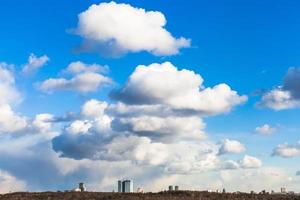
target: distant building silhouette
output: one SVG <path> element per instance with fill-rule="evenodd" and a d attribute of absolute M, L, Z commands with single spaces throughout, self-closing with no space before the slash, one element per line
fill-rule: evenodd
<path fill-rule="evenodd" d="M 144 193 L 144 190 L 142 188 L 138 188 L 137 191 L 137 193 Z"/>
<path fill-rule="evenodd" d="M 286 192 L 287 194 L 287 191 L 285 187 L 282 187 L 281 189 L 281 193 L 285 194 Z"/>
<path fill-rule="evenodd" d="M 87 191 L 86 190 L 85 186 L 84 188 L 84 183 L 80 182 L 82 183 L 79 183 L 79 188 L 81 192 Z"/>
<path fill-rule="evenodd" d="M 86 191 L 86 189 L 84 185 L 85 184 L 81 182 L 80 184 L 79 182 L 79 187 L 74 189 L 73 190 L 73 191 L 78 192 L 82 192 Z"/>
<path fill-rule="evenodd" d="M 133 181 L 129 180 L 119 180 L 118 183 L 118 192 L 127 193 L 133 192 Z"/>

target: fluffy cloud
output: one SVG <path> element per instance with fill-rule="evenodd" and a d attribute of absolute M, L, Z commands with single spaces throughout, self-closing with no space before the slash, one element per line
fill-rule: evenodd
<path fill-rule="evenodd" d="M 15 84 L 15 78 L 12 72 L 11 71 L 12 65 L 9 65 L 5 63 L 0 63 L 0 135 L 4 133 L 12 133 L 17 132 L 23 129 L 27 126 L 27 122 L 25 118 L 19 114 L 14 112 L 11 106 L 11 104 L 20 102 L 21 100 L 21 96 L 17 90 Z"/>
<path fill-rule="evenodd" d="M 66 131 L 71 134 L 84 134 L 88 133 L 89 129 L 93 126 L 92 125 L 89 121 L 75 120 L 77 121 L 72 122 L 69 127 L 66 128 Z"/>
<path fill-rule="evenodd" d="M 166 62 L 162 64 L 152 64 L 148 66 L 141 65 L 137 67 L 128 80 L 124 87 L 112 93 L 112 97 L 118 102 L 110 104 L 93 99 L 86 102 L 81 108 L 81 119 L 75 121 L 66 127 L 61 135 L 56 137 L 52 141 L 53 149 L 63 157 L 78 159 L 104 160 L 118 162 L 127 161 L 141 165 L 154 166 L 159 166 L 166 172 L 172 174 L 184 174 L 221 168 L 218 156 L 220 145 L 207 141 L 202 141 L 207 137 L 204 131 L 205 125 L 200 116 L 229 112 L 233 107 L 246 101 L 247 97 L 239 95 L 224 83 L 211 88 L 206 88 L 202 85 L 203 81 L 201 76 L 189 70 L 179 70 L 170 63 Z M 237 141 L 226 140 L 221 151 L 225 153 L 242 153 L 246 148 Z"/>
<path fill-rule="evenodd" d="M 201 76 L 191 71 L 185 69 L 179 70 L 169 62 L 159 64 L 155 63 L 148 66 L 139 65 L 131 75 L 126 84 L 121 90 L 112 94 L 112 97 L 128 104 L 162 104 L 167 105 L 173 108 L 188 111 L 192 111 L 207 114 L 215 114 L 230 111 L 235 106 L 245 102 L 248 98 L 245 96 L 239 96 L 236 91 L 231 90 L 229 86 L 225 84 L 221 84 L 217 85 L 212 88 L 206 88 L 202 85 L 203 81 Z"/>
<path fill-rule="evenodd" d="M 21 96 L 17 90 L 15 86 L 15 79 L 13 73 L 8 69 L 12 66 L 5 63 L 0 63 L 0 105 L 3 104 L 7 104 L 20 102 L 21 98 Z"/>
<path fill-rule="evenodd" d="M 284 144 L 279 144 L 273 151 L 272 155 L 274 156 L 278 156 L 286 158 L 299 156 L 300 154 L 300 141 L 298 141 L 295 145 L 291 145 L 286 143 Z"/>
<path fill-rule="evenodd" d="M 146 136 L 156 140 L 167 142 L 174 142 L 174 140 L 191 139 L 201 140 L 206 138 L 206 135 L 203 130 L 205 126 L 204 122 L 198 117 L 174 117 L 176 116 L 169 117 L 145 116 L 139 116 L 141 117 L 123 118 L 119 118 L 114 120 L 112 126 L 114 130 L 121 131 L 130 131 L 138 135 L 142 136 Z"/>
<path fill-rule="evenodd" d="M 141 168 L 127 162 L 118 162 L 96 161 L 85 159 L 81 160 L 77 160 L 59 157 L 51 148 L 51 144 L 48 138 L 43 134 L 35 134 L 31 135 L 25 135 L 18 137 L 2 137 L 0 141 L 0 155 L 1 159 L 0 166 L 0 193 L 4 187 L 8 191 L 25 190 L 25 188 L 13 189 L 12 185 L 8 185 L 9 181 L 5 181 L 1 185 L 1 173 L 7 172 L 11 176 L 15 177 L 14 180 L 26 180 L 26 191 L 41 191 L 50 190 L 54 191 L 58 190 L 71 189 L 77 186 L 77 182 L 81 181 L 85 182 L 89 190 L 104 191 L 110 191 L 115 188 L 116 180 L 120 179 L 125 176 L 136 177 L 141 177 L 142 173 L 146 178 L 155 172 L 147 170 L 146 166 L 142 171 Z M 98 185 L 105 179 L 109 179 L 109 185 Z M 40 167 L 31 170 L 38 165 Z M 18 185 L 16 181 L 14 186 Z"/>
<path fill-rule="evenodd" d="M 76 136 L 76 137 L 65 134 L 53 139 L 53 146 L 55 150 L 65 157 L 71 157 L 77 159 L 89 158 L 95 160 L 120 161 L 129 161 L 134 163 L 155 166 L 162 166 L 165 171 L 169 173 L 190 173 L 196 171 L 205 171 L 215 169 L 217 168 L 218 160 L 216 153 L 216 145 L 202 143 L 198 144 L 166 144 L 158 142 L 154 142 L 150 139 L 146 137 L 130 136 L 119 136 L 115 137 L 111 140 L 102 140 L 99 136 L 88 134 Z"/>
<path fill-rule="evenodd" d="M 115 161 L 128 161 L 139 164 L 154 166 L 161 166 L 169 173 L 189 173 L 193 171 L 201 171 L 216 168 L 218 163 L 217 153 L 218 149 L 216 144 L 205 142 L 199 142 L 196 140 L 203 139 L 204 134 L 201 130 L 205 127 L 201 119 L 196 117 L 176 118 L 162 118 L 147 116 L 120 118 L 117 115 L 109 116 L 107 111 L 110 107 L 107 103 L 93 99 L 86 102 L 82 107 L 81 113 L 83 120 L 77 120 L 70 124 L 60 136 L 55 137 L 52 141 L 53 149 L 63 157 L 68 157 L 78 159 L 85 159 Z M 112 123 L 111 119 L 117 117 L 119 122 L 124 120 L 132 125 L 132 129 L 112 130 L 110 128 Z M 180 143 L 173 143 L 174 138 L 178 142 L 178 138 L 182 138 Z M 104 122 L 106 118 L 106 123 L 99 123 L 99 121 Z M 144 135 L 140 132 L 149 133 Z M 123 126 L 126 126 L 124 121 Z"/>
<path fill-rule="evenodd" d="M 45 132 L 50 130 L 52 126 L 52 122 L 54 121 L 54 116 L 52 114 L 44 113 L 45 114 L 40 114 L 36 115 L 35 119 L 33 120 L 32 125 L 38 129 L 40 133 L 41 132 Z"/>
<path fill-rule="evenodd" d="M 0 170 L 0 193 L 16 192 L 20 191 L 24 191 L 26 188 L 26 183 L 23 181 L 19 180 L 15 177 L 8 173 L 4 171 Z"/>
<path fill-rule="evenodd" d="M 81 47 L 90 50 L 100 50 L 100 52 L 112 55 L 118 55 L 130 52 L 135 52 L 146 51 L 156 55 L 171 55 L 178 54 L 180 48 L 189 47 L 190 45 L 190 40 L 182 37 L 178 38 L 174 38 L 164 27 L 167 23 L 165 17 L 161 12 L 155 11 L 146 11 L 141 8 L 135 8 L 128 4 L 118 4 L 114 2 L 108 3 L 101 3 L 98 5 L 95 4 L 91 6 L 85 11 L 79 14 L 79 19 L 78 26 L 75 32 L 86 40 L 85 46 Z"/>
<path fill-rule="evenodd" d="M 254 156 L 245 155 L 243 158 L 237 161 L 229 160 L 225 160 L 225 161 L 221 163 L 220 169 L 227 170 L 244 169 L 251 169 L 260 168 L 262 165 L 262 161 L 257 158 L 253 157 Z"/>
<path fill-rule="evenodd" d="M 226 188 L 226 191 L 231 191 L 233 192 L 238 190 L 245 192 L 249 192 L 252 190 L 258 192 L 262 191 L 264 188 L 266 191 L 277 190 L 277 192 L 281 186 L 286 186 L 290 189 L 294 188 L 295 183 L 291 181 L 289 174 L 284 170 L 280 168 L 270 167 L 263 167 L 256 169 L 243 169 L 232 171 L 224 170 L 219 172 L 222 184 L 222 187 Z"/>
<path fill-rule="evenodd" d="M 88 101 L 82 106 L 81 113 L 81 114 L 87 117 L 100 117 L 104 115 L 105 113 L 105 109 L 107 109 L 108 105 L 106 102 L 102 102 L 95 99 L 92 99 Z"/>
<path fill-rule="evenodd" d="M 108 66 L 102 66 L 98 64 L 87 64 L 80 61 L 76 61 L 69 64 L 66 70 L 66 72 L 73 74 L 77 74 L 85 72 L 95 72 L 106 73 L 108 69 Z"/>
<path fill-rule="evenodd" d="M 265 124 L 263 125 L 255 128 L 255 132 L 263 135 L 267 135 L 272 134 L 275 130 L 276 132 L 276 129 L 267 124 Z"/>
<path fill-rule="evenodd" d="M 220 155 L 228 153 L 241 153 L 245 151 L 246 149 L 244 145 L 238 141 L 234 140 L 224 139 L 226 140 L 221 141 L 220 144 L 221 145 L 219 151 L 219 153 Z"/>
<path fill-rule="evenodd" d="M 245 155 L 244 158 L 239 161 L 240 166 L 243 168 L 257 168 L 261 167 L 262 164 L 261 160 L 260 160 L 257 158 L 247 155 Z"/>
<path fill-rule="evenodd" d="M 0 134 L 3 133 L 11 133 L 19 131 L 23 129 L 27 126 L 27 123 L 26 118 L 14 112 L 8 104 L 3 104 L 5 105 L 0 105 Z"/>
<path fill-rule="evenodd" d="M 261 102 L 258 103 L 258 106 L 262 106 L 270 108 L 276 110 L 281 110 L 298 107 L 300 105 L 298 101 L 299 100 L 294 99 L 291 94 L 290 91 L 286 91 L 281 88 L 277 88 L 277 89 L 272 90 L 264 95 L 262 98 Z"/>
<path fill-rule="evenodd" d="M 49 61 L 49 57 L 46 55 L 44 55 L 40 57 L 38 57 L 34 54 L 30 54 L 29 58 L 28 59 L 28 63 L 24 65 L 23 70 L 22 68 L 23 73 L 27 74 L 37 70 L 42 67 Z"/>
<path fill-rule="evenodd" d="M 109 78 L 99 73 L 96 72 L 101 70 L 100 66 L 93 64 L 94 65 L 89 65 L 82 63 L 77 62 L 75 63 L 71 63 L 66 70 L 74 75 L 75 76 L 70 79 L 62 78 L 51 78 L 44 81 L 40 84 L 39 83 L 39 88 L 41 91 L 50 93 L 56 91 L 62 91 L 66 90 L 75 91 L 83 93 L 93 92 L 95 91 L 100 87 L 104 85 L 111 84 L 112 80 Z"/>
<path fill-rule="evenodd" d="M 168 156 L 167 148 L 165 144 L 159 143 L 152 143 L 150 139 L 146 137 L 127 136 L 129 137 L 120 136 L 115 138 L 109 143 L 106 145 L 105 150 L 102 155 L 98 154 L 100 156 L 104 159 L 115 160 L 126 160 L 153 165 L 158 165 L 164 163 Z"/>
<path fill-rule="evenodd" d="M 233 169 L 237 169 L 241 166 L 235 161 L 231 160 L 227 160 L 225 161 L 224 161 L 221 167 L 221 169 L 228 170 L 226 169 L 231 169 L 229 170 Z"/>
<path fill-rule="evenodd" d="M 109 103 L 93 99 L 87 101 L 82 105 L 81 110 L 68 120 L 45 113 L 36 115 L 33 119 L 28 119 L 10 110 L 14 118 L 24 119 L 27 124 L 22 127 L 18 131 L 24 133 L 14 137 L 7 134 L 0 135 L 0 154 L 1 160 L 0 169 L 7 171 L 21 180 L 26 180 L 30 189 L 61 189 L 57 182 L 68 180 L 68 187 L 72 188 L 74 182 L 83 181 L 91 184 L 91 188 L 112 189 L 116 180 L 127 176 L 136 177 L 137 181 L 146 185 L 155 178 L 164 175 L 166 179 L 173 176 L 188 174 L 197 174 L 201 172 L 210 172 L 222 169 L 233 169 L 246 168 L 250 166 L 233 161 L 224 163 L 218 154 L 220 145 L 208 140 L 205 133 L 205 124 L 201 117 L 230 111 L 234 106 L 244 102 L 246 97 L 240 96 L 223 83 L 213 88 L 206 88 L 202 85 L 203 81 L 200 75 L 188 70 L 179 70 L 170 63 L 154 64 L 154 65 L 138 67 L 117 96 L 123 98 L 125 88 L 130 88 L 132 94 L 134 88 L 131 79 L 141 73 L 145 74 L 134 84 L 143 86 L 149 92 L 141 96 L 143 101 L 134 102 L 126 101 L 122 98 L 115 102 Z M 69 81 L 83 74 L 103 74 L 102 66 L 73 62 L 63 71 L 62 75 L 74 77 L 68 80 Z M 166 85 L 167 90 L 147 82 L 151 81 L 156 82 L 167 80 L 158 85 Z M 193 98 L 197 99 L 187 102 L 180 100 L 180 92 L 182 92 L 186 99 Z M 199 106 L 197 100 L 205 99 L 206 103 Z M 33 165 L 41 166 L 39 170 L 31 171 Z M 143 89 L 136 89 L 137 95 L 143 94 Z M 61 128 L 61 134 L 53 131 Z M 46 180 L 46 183 L 41 186 L 41 182 Z M 212 107 L 203 109 L 208 106 Z"/>
<path fill-rule="evenodd" d="M 98 88 L 104 84 L 108 84 L 112 82 L 111 81 L 110 79 L 100 74 L 92 73 L 85 73 L 77 75 L 75 77 L 69 80 L 62 78 L 55 79 L 51 78 L 47 80 L 46 80 L 41 84 L 39 88 L 43 91 L 46 92 L 61 91 L 66 90 L 77 91 L 82 93 L 93 92 L 97 90 Z"/>
<path fill-rule="evenodd" d="M 296 108 L 300 106 L 300 90 L 299 86 L 300 76 L 300 68 L 296 68 L 292 67 L 288 71 L 284 78 L 284 80 L 283 85 L 276 88 L 268 92 L 264 95 L 263 95 L 262 99 L 258 104 L 258 106 L 267 107 L 276 110 L 282 110 L 287 109 Z"/>
<path fill-rule="evenodd" d="M 193 188 L 203 190 L 210 188 L 226 188 L 226 191 L 234 183 L 238 187 L 231 187 L 235 191 L 241 189 L 235 181 L 235 178 L 245 178 L 242 185 L 247 187 L 255 181 L 252 181 L 258 177 L 263 178 L 262 182 L 268 177 L 278 176 L 275 170 L 251 169 L 241 169 L 228 172 L 230 177 L 227 176 L 226 182 L 222 178 L 224 185 L 219 181 L 220 177 L 211 174 L 218 174 L 219 170 L 215 170 L 218 163 L 218 159 L 216 155 L 218 147 L 208 143 L 200 143 L 191 145 L 180 143 L 170 145 L 154 144 L 148 139 L 134 136 L 126 137 L 116 137 L 114 142 L 109 143 L 111 151 L 102 155 L 109 155 L 114 161 L 82 159 L 78 160 L 57 156 L 60 155 L 52 151 L 48 139 L 42 134 L 28 135 L 15 138 L 2 138 L 0 141 L 0 169 L 4 170 L 13 175 L 17 180 L 26 180 L 26 190 L 32 191 L 73 189 L 78 181 L 83 181 L 90 191 L 110 191 L 116 188 L 116 180 L 126 177 L 134 178 L 135 183 L 142 187 L 147 191 L 158 191 L 170 184 L 183 184 L 179 187 L 188 189 Z M 263 188 L 264 184 L 257 186 L 257 183 L 246 189 L 259 189 Z M 205 183 L 195 186 L 198 180 L 208 180 Z M 258 171 L 264 170 L 268 175 L 264 176 Z M 247 178 L 249 173 L 258 175 Z M 274 178 L 272 184 L 279 184 Z M 32 166 L 40 166 L 33 171 Z M 284 183 L 286 179 L 281 179 L 280 183 Z M 153 186 L 153 183 L 159 183 L 159 186 Z M 240 177 L 235 175 L 242 173 Z M 191 176 L 187 174 L 194 172 Z M 222 171 L 222 174 L 227 172 Z"/>
<path fill-rule="evenodd" d="M 170 152 L 170 156 L 167 164 L 165 167 L 165 172 L 173 174 L 186 174 L 203 172 L 207 171 L 216 170 L 219 166 L 220 161 L 217 155 L 218 148 L 215 144 L 205 141 L 207 142 L 189 143 L 180 143 L 178 144 L 174 143 L 169 145 Z"/>
<path fill-rule="evenodd" d="M 100 132 L 103 134 L 109 133 L 111 128 L 111 121 L 113 120 L 112 117 L 107 114 L 106 111 L 108 108 L 108 103 L 106 102 L 100 101 L 93 99 L 92 99 L 84 103 L 81 109 L 81 116 L 82 114 L 83 118 L 87 118 L 89 119 L 89 123 L 93 125 L 92 126 L 93 131 Z"/>

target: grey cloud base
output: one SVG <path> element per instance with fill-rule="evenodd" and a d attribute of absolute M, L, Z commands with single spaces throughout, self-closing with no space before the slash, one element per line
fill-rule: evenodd
<path fill-rule="evenodd" d="M 280 110 L 296 108 L 300 107 L 300 88 L 299 84 L 300 80 L 300 68 L 296 68 L 292 67 L 293 68 L 289 68 L 287 73 L 284 77 L 283 85 L 279 86 L 263 95 L 261 100 L 257 105 L 260 107 L 265 107 L 270 108 L 276 110 Z"/>

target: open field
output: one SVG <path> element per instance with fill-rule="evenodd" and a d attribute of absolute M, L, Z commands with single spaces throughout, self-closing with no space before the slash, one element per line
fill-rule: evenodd
<path fill-rule="evenodd" d="M 296 195 L 266 194 L 251 194 L 243 193 L 239 194 L 227 193 L 216 193 L 200 192 L 182 191 L 177 192 L 150 193 L 140 194 L 142 193 L 115 193 L 93 192 L 53 192 L 31 193 L 23 192 L 0 195 L 0 200 L 63 200 L 253 200 L 294 200 L 298 199 L 300 200 L 300 196 Z"/>

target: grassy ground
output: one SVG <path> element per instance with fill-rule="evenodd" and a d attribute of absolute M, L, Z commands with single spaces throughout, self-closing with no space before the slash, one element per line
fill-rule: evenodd
<path fill-rule="evenodd" d="M 29 193 L 23 192 L 0 195 L 0 200 L 294 200 L 298 199 L 300 200 L 300 196 L 296 195 L 289 195 L 253 194 L 248 194 L 244 193 L 240 194 L 222 193 L 195 192 L 188 191 L 180 191 L 176 192 L 149 193 L 140 194 L 142 193 L 126 193 L 128 194 L 120 193 L 114 193 L 92 192 L 51 192 L 33 193 Z"/>

